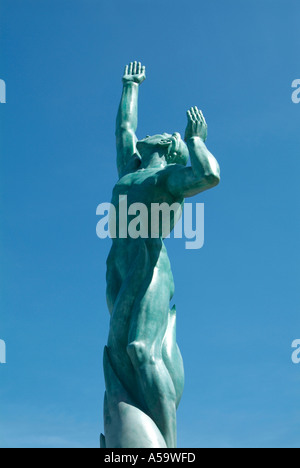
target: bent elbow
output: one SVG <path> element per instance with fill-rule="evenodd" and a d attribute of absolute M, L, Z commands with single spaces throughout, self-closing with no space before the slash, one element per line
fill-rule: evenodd
<path fill-rule="evenodd" d="M 206 181 L 209 186 L 209 187 L 213 187 L 217 186 L 220 182 L 220 167 L 216 159 L 213 156 L 210 161 L 209 167 L 207 167 L 207 170 L 205 176 Z"/>
<path fill-rule="evenodd" d="M 212 188 L 216 186 L 220 183 L 220 175 L 219 171 L 208 174 L 208 175 L 205 176 L 205 179 L 208 186 Z"/>

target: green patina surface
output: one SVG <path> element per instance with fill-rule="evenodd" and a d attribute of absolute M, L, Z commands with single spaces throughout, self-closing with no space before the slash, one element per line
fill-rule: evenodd
<path fill-rule="evenodd" d="M 183 361 L 176 341 L 176 308 L 169 310 L 174 291 L 174 281 L 160 226 L 155 237 L 141 238 L 115 238 L 107 262 L 107 299 L 111 318 L 108 342 L 104 352 L 104 368 L 106 387 L 104 410 L 105 436 L 101 435 L 101 448 L 176 448 L 176 411 L 183 393 L 184 381 Z M 138 115 L 138 97 L 139 87 L 146 77 L 145 68 L 139 63 L 135 62 L 127 66 L 123 78 L 123 92 L 117 118 L 116 132 L 117 146 L 117 162 L 119 179 L 114 189 L 112 202 L 118 211 L 120 197 L 127 195 L 128 204 L 143 203 L 151 212 L 151 203 L 178 203 L 180 212 L 185 199 L 215 186 L 219 183 L 220 175 L 218 163 L 206 147 L 207 127 L 203 114 L 196 106 L 188 111 L 188 122 L 184 142 L 179 133 L 155 135 L 138 141 L 136 135 Z M 177 212 L 171 221 L 171 231 L 181 213 Z M 192 166 L 186 167 L 190 158 Z"/>

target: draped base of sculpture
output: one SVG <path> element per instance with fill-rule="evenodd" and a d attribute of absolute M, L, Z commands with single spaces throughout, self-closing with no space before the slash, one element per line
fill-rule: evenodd
<path fill-rule="evenodd" d="M 176 412 L 183 392 L 184 378 L 183 362 L 176 340 L 176 309 L 169 306 L 174 294 L 174 283 L 169 260 L 163 240 L 165 234 L 159 224 L 153 233 L 153 224 L 149 214 L 149 236 L 135 238 L 119 236 L 115 239 L 107 262 L 107 300 L 111 318 L 108 342 L 104 352 L 104 369 L 106 389 L 104 405 L 104 416 L 105 436 L 101 435 L 101 448 L 176 448 Z M 204 144 L 207 132 L 207 126 L 202 113 L 195 107 L 188 112 L 188 125 L 184 143 L 179 133 L 158 135 L 138 141 L 136 137 L 138 88 L 145 78 L 145 68 L 136 62 L 125 68 L 123 93 L 117 119 L 117 141 L 119 180 L 114 189 L 112 201 L 118 214 L 121 209 L 120 200 L 126 195 L 129 205 L 141 203 L 151 211 L 151 203 L 177 204 L 177 211 L 170 217 L 170 232 L 180 216 L 185 197 L 189 197 L 215 186 L 219 181 L 219 166 Z M 185 167 L 190 156 L 192 167 Z M 117 232 L 124 227 L 117 224 Z"/>

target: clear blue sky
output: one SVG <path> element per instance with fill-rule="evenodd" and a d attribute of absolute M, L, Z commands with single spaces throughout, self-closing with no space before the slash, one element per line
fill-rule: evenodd
<path fill-rule="evenodd" d="M 111 189 L 116 181 L 114 123 L 121 92 L 121 77 L 124 65 L 130 60 L 139 59 L 147 66 L 147 80 L 141 88 L 138 136 L 161 132 L 185 131 L 186 109 L 194 104 L 203 109 L 209 125 L 208 147 L 218 159 L 222 170 L 222 183 L 218 188 L 197 197 L 193 201 L 206 203 L 206 246 L 200 251 L 185 251 L 183 241 L 167 241 L 176 283 L 175 301 L 178 309 L 178 340 L 185 361 L 186 387 L 178 415 L 178 443 L 180 447 L 300 447 L 300 367 L 291 363 L 291 342 L 300 337 L 299 236 L 300 106 L 291 102 L 291 82 L 300 77 L 299 54 L 300 5 L 298 0 L 158 0 L 0 0 L 0 78 L 7 82 L 7 105 L 0 105 L 1 131 L 1 297 L 0 338 L 7 342 L 7 364 L 0 366 L 0 447 L 96 447 L 103 426 L 102 411 L 103 394 L 102 351 L 107 339 L 109 319 L 105 298 L 105 263 L 111 242 L 96 238 L 96 205 L 110 200 Z"/>

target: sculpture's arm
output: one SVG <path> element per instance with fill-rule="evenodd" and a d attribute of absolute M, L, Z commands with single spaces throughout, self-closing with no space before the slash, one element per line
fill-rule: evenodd
<path fill-rule="evenodd" d="M 135 134 L 137 128 L 138 116 L 138 95 L 139 85 L 146 79 L 145 71 L 145 67 L 142 67 L 141 63 L 134 62 L 125 68 L 125 72 L 123 78 L 123 91 L 116 122 L 117 161 L 119 174 L 120 176 L 130 159 L 136 153 L 136 148 L 137 138 Z"/>
<path fill-rule="evenodd" d="M 189 150 L 192 167 L 184 168 L 174 171 L 170 176 L 168 180 L 168 187 L 171 193 L 175 196 L 191 197 L 199 193 L 218 185 L 220 178 L 220 169 L 218 163 L 212 154 L 208 150 L 204 142 L 207 137 L 207 125 L 202 112 L 195 107 L 188 111 L 188 125 L 186 130 L 185 139 Z"/>

